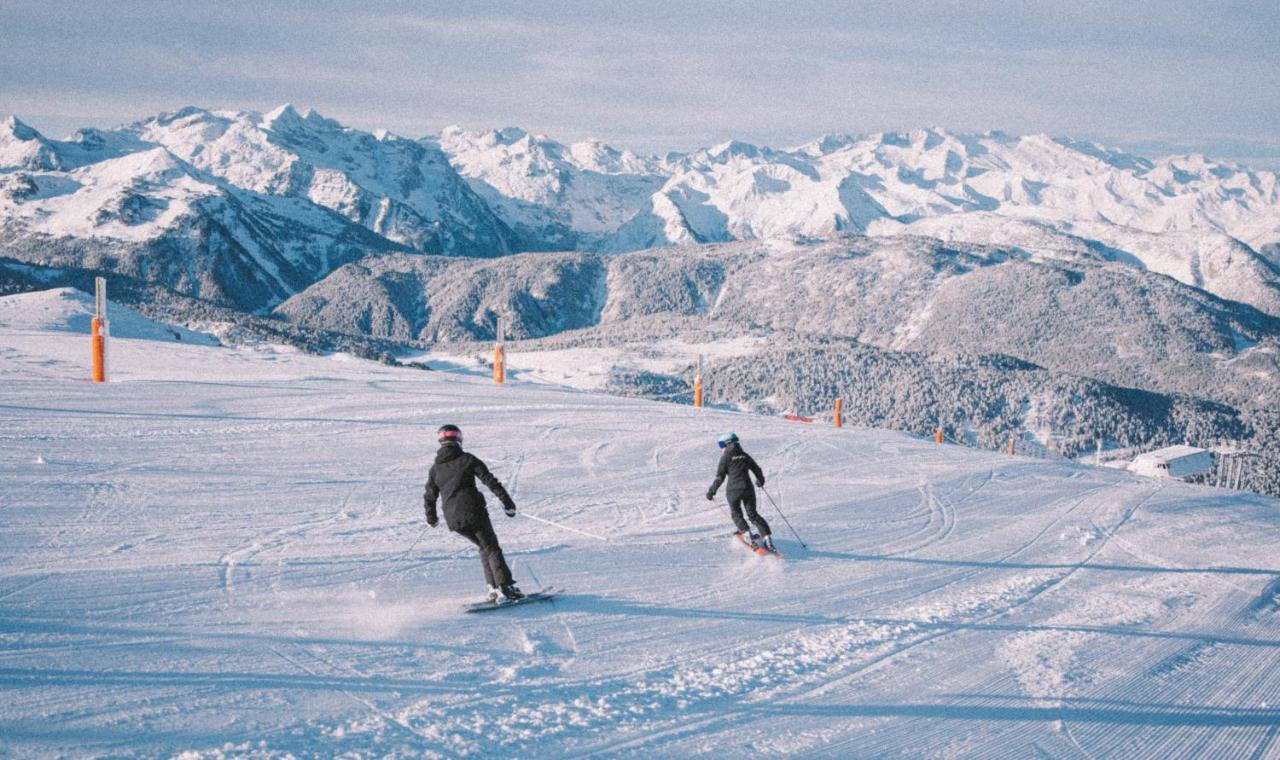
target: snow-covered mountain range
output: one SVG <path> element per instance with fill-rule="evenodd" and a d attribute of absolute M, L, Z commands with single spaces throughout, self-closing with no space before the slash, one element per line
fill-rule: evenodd
<path fill-rule="evenodd" d="M 0 124 L 0 247 L 15 258 L 44 265 L 103 269 L 156 282 L 184 293 L 254 311 L 279 302 L 343 264 L 372 252 L 407 251 L 431 254 L 493 256 L 512 252 L 513 233 L 458 175 L 442 152 L 416 141 L 348 129 L 316 114 L 284 106 L 266 114 L 183 109 L 110 131 L 82 130 L 67 141 L 49 140 L 13 117 Z"/>
<path fill-rule="evenodd" d="M 469 133 L 450 128 L 440 142 L 479 193 L 513 209 L 504 216 L 528 227 L 554 219 L 578 234 L 578 247 L 613 252 L 751 239 L 820 240 L 849 234 L 930 236 L 953 242 L 992 244 L 1035 251 L 1091 249 L 1275 314 L 1280 313 L 1275 287 L 1280 281 L 1280 195 L 1276 175 L 1189 156 L 1150 160 L 1079 141 L 1045 136 L 963 135 L 935 129 L 860 137 L 830 136 L 784 151 L 733 141 L 691 153 L 643 158 L 584 142 L 568 146 L 518 130 Z M 639 183 L 664 179 L 660 187 L 644 197 Z"/>
<path fill-rule="evenodd" d="M 589 140 L 568 145 L 515 128 L 470 132 L 454 126 L 420 140 L 357 131 L 314 113 L 283 106 L 265 114 L 187 108 L 112 130 L 82 130 L 68 140 L 50 140 L 12 116 L 0 125 L 0 244 L 11 257 L 48 265 L 86 265 L 141 277 L 192 295 L 255 310 L 268 309 L 362 254 L 388 251 L 490 257 L 521 251 L 580 250 L 615 252 L 740 240 L 812 241 L 850 235 L 933 237 L 956 244 L 989 244 L 1044 256 L 1085 252 L 1158 273 L 1275 315 L 1280 310 L 1280 176 L 1191 155 L 1151 160 L 1080 141 L 1041 135 L 957 134 L 938 129 L 856 136 L 827 136 L 794 148 L 776 149 L 732 141 L 689 153 L 647 157 Z"/>

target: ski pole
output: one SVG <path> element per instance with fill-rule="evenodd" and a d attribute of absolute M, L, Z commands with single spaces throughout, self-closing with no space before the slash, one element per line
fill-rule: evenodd
<path fill-rule="evenodd" d="M 732 522 L 732 518 L 724 504 L 717 499 L 711 499 L 715 501 L 720 510 L 730 522 Z"/>
<path fill-rule="evenodd" d="M 410 547 L 397 557 L 398 560 L 409 555 L 425 535 L 430 526 L 428 526 L 423 528 L 418 536 L 410 546 Z"/>
<path fill-rule="evenodd" d="M 789 520 L 779 507 L 767 490 L 766 491 L 762 485 L 761 490 L 765 493 L 771 503 L 782 517 L 784 521 L 795 536 L 803 548 L 808 548 L 806 543 L 801 539 L 789 521 Z"/>
<path fill-rule="evenodd" d="M 537 516 L 526 512 L 521 511 L 516 513 L 526 517 L 558 528 L 576 533 L 606 542 L 610 541 L 609 538 L 596 534 L 578 529 L 549 520 Z"/>

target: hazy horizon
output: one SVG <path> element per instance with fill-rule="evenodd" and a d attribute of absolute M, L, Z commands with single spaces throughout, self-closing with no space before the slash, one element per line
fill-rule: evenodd
<path fill-rule="evenodd" d="M 420 137 L 455 123 L 471 129 L 517 126 L 567 142 L 590 137 L 645 153 L 688 150 L 734 138 L 781 148 L 834 132 L 860 134 L 937 126 L 959 132 L 1043 133 L 1091 140 L 1150 156 L 1195 152 L 1256 167 L 1279 169 L 1280 54 L 1271 38 L 1280 24 L 1280 7 L 1244 2 L 1131 3 L 1119 8 L 1093 0 L 1062 7 L 1030 7 L 1014 2 L 851 3 L 811 2 L 782 8 L 741 3 L 691 4 L 657 3 L 642 11 L 575 1 L 522 5 L 377 2 L 355 9 L 340 3 L 190 6 L 131 1 L 98 7 L 65 2 L 0 2 L 0 108 L 54 138 L 84 126 L 110 127 L 192 104 L 217 109 L 266 111 L 284 102 L 315 109 L 350 126 Z"/>

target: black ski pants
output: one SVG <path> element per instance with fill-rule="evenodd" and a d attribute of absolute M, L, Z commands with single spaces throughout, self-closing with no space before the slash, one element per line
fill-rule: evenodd
<path fill-rule="evenodd" d="M 491 586 L 505 586 L 513 583 L 512 574 L 506 562 L 490 520 L 486 512 L 475 524 L 466 526 L 456 532 L 478 546 L 487 584 Z"/>
<path fill-rule="evenodd" d="M 731 492 L 727 494 L 731 517 L 738 531 L 744 533 L 750 533 L 747 521 L 748 518 L 757 528 L 760 536 L 766 536 L 771 535 L 770 527 L 763 517 L 757 511 L 756 497 L 753 489 L 741 492 Z M 744 519 L 744 510 L 746 519 Z"/>

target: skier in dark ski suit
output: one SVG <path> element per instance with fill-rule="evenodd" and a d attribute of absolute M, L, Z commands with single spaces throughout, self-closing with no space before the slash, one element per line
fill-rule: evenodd
<path fill-rule="evenodd" d="M 743 450 L 736 433 L 728 433 L 717 442 L 724 451 L 719 462 L 716 477 L 706 495 L 708 500 L 714 500 L 716 492 L 722 483 L 727 479 L 726 495 L 729 502 L 731 517 L 740 535 L 748 535 L 753 546 L 758 543 L 772 550 L 771 530 L 767 522 L 757 513 L 756 495 L 749 476 L 754 473 L 757 486 L 763 487 L 765 480 L 762 470 L 752 457 Z M 757 527 L 759 534 L 750 533 L 748 519 Z"/>
<path fill-rule="evenodd" d="M 490 600 L 497 602 L 502 597 L 509 601 L 523 598 L 523 594 L 515 584 L 490 520 L 484 497 L 474 483 L 478 478 L 502 503 L 507 517 L 515 517 L 516 505 L 503 486 L 480 459 L 462 450 L 462 431 L 455 425 L 443 425 L 438 432 L 439 448 L 425 487 L 424 505 L 428 526 L 435 527 L 438 522 L 436 504 L 438 497 L 443 497 L 443 511 L 448 528 L 468 539 L 479 548 Z"/>

